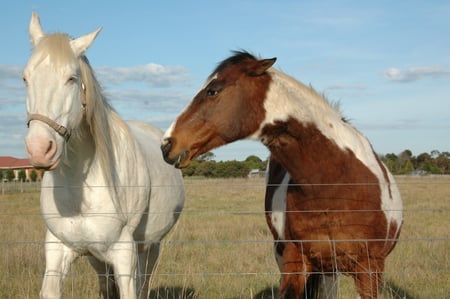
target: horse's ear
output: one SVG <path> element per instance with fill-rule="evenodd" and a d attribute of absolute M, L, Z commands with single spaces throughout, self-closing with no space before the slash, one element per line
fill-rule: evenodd
<path fill-rule="evenodd" d="M 248 74 L 251 76 L 257 76 L 261 75 L 275 63 L 276 59 L 276 57 L 273 58 L 258 60 L 257 63 L 248 70 Z"/>
<path fill-rule="evenodd" d="M 98 34 L 102 29 L 101 27 L 95 31 L 92 32 L 75 39 L 71 40 L 70 45 L 71 43 L 71 47 L 77 57 L 83 54 L 92 44 Z"/>
<path fill-rule="evenodd" d="M 32 46 L 35 47 L 43 36 L 45 35 L 42 29 L 40 22 L 39 17 L 37 13 L 33 12 L 32 14 L 30 23 L 29 28 L 29 33 L 31 41 Z"/>

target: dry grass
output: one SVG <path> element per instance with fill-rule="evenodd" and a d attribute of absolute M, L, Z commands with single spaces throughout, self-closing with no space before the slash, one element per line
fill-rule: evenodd
<path fill-rule="evenodd" d="M 184 212 L 174 230 L 165 239 L 160 257 L 160 262 L 152 279 L 152 298 L 271 298 L 277 291 L 279 276 L 272 252 L 271 237 L 266 226 L 264 215 L 264 179 L 221 180 L 189 179 L 186 182 L 187 200 Z M 381 298 L 450 298 L 450 232 L 450 177 L 397 177 L 404 200 L 404 225 L 399 243 L 387 261 Z M 0 298 L 36 298 L 39 291 L 44 268 L 43 251 L 44 227 L 40 216 L 38 204 L 38 192 L 0 196 Z M 65 285 L 65 298 L 97 298 L 97 280 L 94 272 L 88 265 L 85 258 L 81 258 L 74 265 Z M 354 288 L 351 280 L 344 277 L 341 281 L 340 298 L 354 298 Z"/>

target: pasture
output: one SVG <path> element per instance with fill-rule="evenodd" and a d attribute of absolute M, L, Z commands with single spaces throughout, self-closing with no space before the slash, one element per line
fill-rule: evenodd
<path fill-rule="evenodd" d="M 272 251 L 272 238 L 265 222 L 264 211 L 264 179 L 184 179 L 187 194 L 185 208 L 176 226 L 164 239 L 159 263 L 152 279 L 151 298 L 272 298 L 277 291 L 279 275 Z M 404 223 L 398 244 L 387 260 L 380 298 L 450 298 L 450 176 L 428 176 L 420 177 L 398 176 L 397 180 L 404 202 Z M 37 298 L 45 266 L 44 257 L 44 226 L 39 209 L 39 192 L 34 191 L 0 194 L 0 298 Z M 75 262 L 65 282 L 65 298 L 98 298 L 97 277 L 83 256 Z M 351 279 L 341 275 L 339 298 L 353 298 L 355 290 Z"/>

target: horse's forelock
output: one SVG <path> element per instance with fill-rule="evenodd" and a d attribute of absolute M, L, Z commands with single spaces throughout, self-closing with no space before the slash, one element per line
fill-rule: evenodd
<path fill-rule="evenodd" d="M 70 46 L 70 40 L 69 36 L 65 34 L 55 33 L 43 37 L 36 46 L 34 50 L 34 55 L 39 61 L 47 57 L 48 57 L 51 64 L 57 69 L 61 67 L 62 65 L 75 60 L 75 56 Z"/>

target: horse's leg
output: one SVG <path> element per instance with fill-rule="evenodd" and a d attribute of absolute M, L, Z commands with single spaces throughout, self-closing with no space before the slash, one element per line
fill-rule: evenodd
<path fill-rule="evenodd" d="M 354 279 L 356 287 L 357 292 L 361 299 L 372 299 L 377 298 L 378 294 L 378 290 L 381 285 L 382 278 L 382 274 L 384 267 L 384 259 L 375 258 L 377 259 L 368 258 L 367 260 L 361 261 L 356 265 L 354 273 Z"/>
<path fill-rule="evenodd" d="M 51 232 L 47 230 L 45 242 L 45 249 L 46 267 L 44 277 L 40 294 L 40 298 L 62 298 L 62 290 L 63 280 L 67 274 L 71 264 L 80 255 L 60 242 Z"/>
<path fill-rule="evenodd" d="M 136 245 L 129 227 L 124 227 L 118 240 L 110 246 L 106 254 L 108 261 L 113 267 L 114 275 L 116 283 L 119 289 L 121 299 L 136 299 L 136 277 L 137 255 L 137 250 Z"/>
<path fill-rule="evenodd" d="M 115 283 L 114 274 L 111 266 L 104 262 L 103 262 L 92 256 L 89 256 L 88 259 L 90 263 L 96 271 L 98 276 L 99 282 L 99 287 L 100 295 L 105 299 L 118 299 L 119 295 L 117 287 Z"/>
<path fill-rule="evenodd" d="M 293 299 L 298 298 L 303 294 L 307 279 L 312 270 L 311 264 L 305 262 L 306 258 L 299 249 L 294 243 L 286 243 L 283 253 L 282 261 L 283 265 L 282 273 L 280 290 L 277 298 L 289 299 Z"/>
<path fill-rule="evenodd" d="M 156 265 L 157 260 L 159 255 L 160 243 L 152 243 L 148 249 L 138 254 L 138 260 L 137 271 L 138 275 L 137 282 L 137 288 L 139 296 L 138 298 L 147 299 L 149 295 L 149 291 L 151 275 Z"/>
<path fill-rule="evenodd" d="M 321 275 L 321 279 L 318 288 L 317 293 L 317 297 L 320 298 L 337 298 L 338 294 L 339 286 L 339 278 L 337 274 L 333 274 L 329 275 Z"/>

